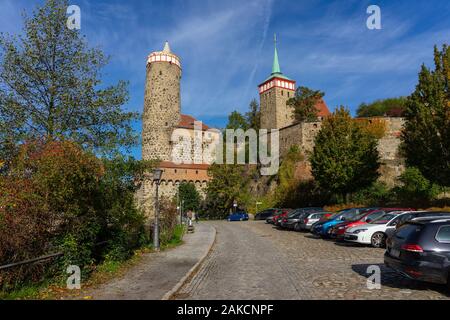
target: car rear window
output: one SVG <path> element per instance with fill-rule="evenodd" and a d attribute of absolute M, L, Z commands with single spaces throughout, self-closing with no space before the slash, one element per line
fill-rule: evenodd
<path fill-rule="evenodd" d="M 440 242 L 450 242 L 450 226 L 443 226 L 441 227 L 440 227 L 436 235 L 436 240 Z"/>
<path fill-rule="evenodd" d="M 422 226 L 414 224 L 405 224 L 398 229 L 395 235 L 397 238 L 404 239 L 409 239 L 413 236 L 418 233 L 422 230 Z"/>
<path fill-rule="evenodd" d="M 378 219 L 380 217 L 385 214 L 384 211 L 379 211 L 372 213 L 368 215 L 364 218 L 364 221 L 367 221 L 369 219 L 371 221 Z"/>
<path fill-rule="evenodd" d="M 383 215 L 377 219 L 370 222 L 370 224 L 385 224 L 392 220 L 392 219 L 397 216 L 393 214 L 385 214 Z"/>

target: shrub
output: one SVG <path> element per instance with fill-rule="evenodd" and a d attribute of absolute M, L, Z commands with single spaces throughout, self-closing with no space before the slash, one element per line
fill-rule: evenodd
<path fill-rule="evenodd" d="M 369 187 L 361 190 L 352 195 L 352 202 L 369 206 L 376 206 L 385 205 L 390 202 L 394 200 L 394 196 L 392 191 L 388 187 L 386 184 L 380 182 L 376 182 Z"/>
<path fill-rule="evenodd" d="M 160 206 L 160 244 L 165 245 L 169 243 L 173 239 L 177 224 L 178 219 L 178 215 L 177 211 L 176 206 L 173 202 L 163 197 L 162 197 L 159 204 Z M 153 227 L 151 232 L 153 233 Z"/>
<path fill-rule="evenodd" d="M 440 187 L 435 184 L 431 183 L 428 179 L 423 176 L 419 169 L 414 167 L 411 167 L 406 169 L 404 173 L 399 177 L 399 180 L 402 185 L 394 189 L 399 200 L 405 203 L 427 203 L 437 197 L 440 191 Z"/>
<path fill-rule="evenodd" d="M 127 258 L 135 248 L 147 240 L 144 230 L 144 216 L 134 205 L 134 192 L 137 187 L 135 180 L 147 168 L 146 164 L 130 159 L 117 158 L 102 161 L 92 154 L 85 152 L 75 144 L 67 141 L 28 142 L 22 146 L 7 173 L 0 181 L 0 264 L 17 262 L 55 252 L 64 252 L 64 257 L 43 264 L 26 266 L 8 271 L 0 280 L 0 286 L 7 290 L 26 281 L 36 282 L 48 275 L 64 274 L 67 265 L 77 265 L 81 267 L 84 275 L 88 274 L 94 264 L 102 260 L 122 260 Z"/>

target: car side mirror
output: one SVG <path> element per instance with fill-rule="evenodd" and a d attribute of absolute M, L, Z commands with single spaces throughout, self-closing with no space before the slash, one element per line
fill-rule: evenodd
<path fill-rule="evenodd" d="M 367 219 L 366 222 L 369 223 L 373 220 L 371 219 Z"/>

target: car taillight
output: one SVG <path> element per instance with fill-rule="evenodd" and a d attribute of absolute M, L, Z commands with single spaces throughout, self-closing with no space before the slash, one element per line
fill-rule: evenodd
<path fill-rule="evenodd" d="M 309 220 L 310 219 L 304 219 L 303 223 L 304 221 L 304 224 L 308 224 Z"/>
<path fill-rule="evenodd" d="M 412 252 L 416 252 L 420 253 L 423 252 L 423 248 L 421 246 L 414 244 L 403 244 L 401 248 L 406 251 Z"/>

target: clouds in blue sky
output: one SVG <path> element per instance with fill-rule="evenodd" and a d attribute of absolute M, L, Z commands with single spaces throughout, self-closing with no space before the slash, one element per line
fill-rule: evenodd
<path fill-rule="evenodd" d="M 183 66 L 182 93 L 182 111 L 219 127 L 223 126 L 228 113 L 236 109 L 244 112 L 252 98 L 258 98 L 257 85 L 270 74 L 273 51 L 273 32 L 278 34 L 280 63 L 283 72 L 302 85 L 325 91 L 325 99 L 331 110 L 338 105 L 347 105 L 353 112 L 359 104 L 381 98 L 410 94 L 416 84 L 418 71 L 422 63 L 432 64 L 433 44 L 441 45 L 450 40 L 450 4 L 449 0 L 417 1 L 402 0 L 392 1 L 338 0 L 334 1 L 304 0 L 226 0 L 133 1 L 105 0 L 75 0 L 70 3 L 80 5 L 82 12 L 82 33 L 86 34 L 91 45 L 101 46 L 111 57 L 111 63 L 105 70 L 106 83 L 122 79 L 130 81 L 131 100 L 127 108 L 134 111 L 142 111 L 143 103 L 146 57 L 152 51 L 161 50 L 165 40 L 169 40 L 173 51 L 181 57 Z M 0 0 L 0 31 L 19 32 L 21 28 L 20 12 L 24 9 L 29 12 L 39 0 Z M 382 15 L 382 30 L 368 30 L 366 26 L 367 7 L 372 4 L 380 5 Z"/>

